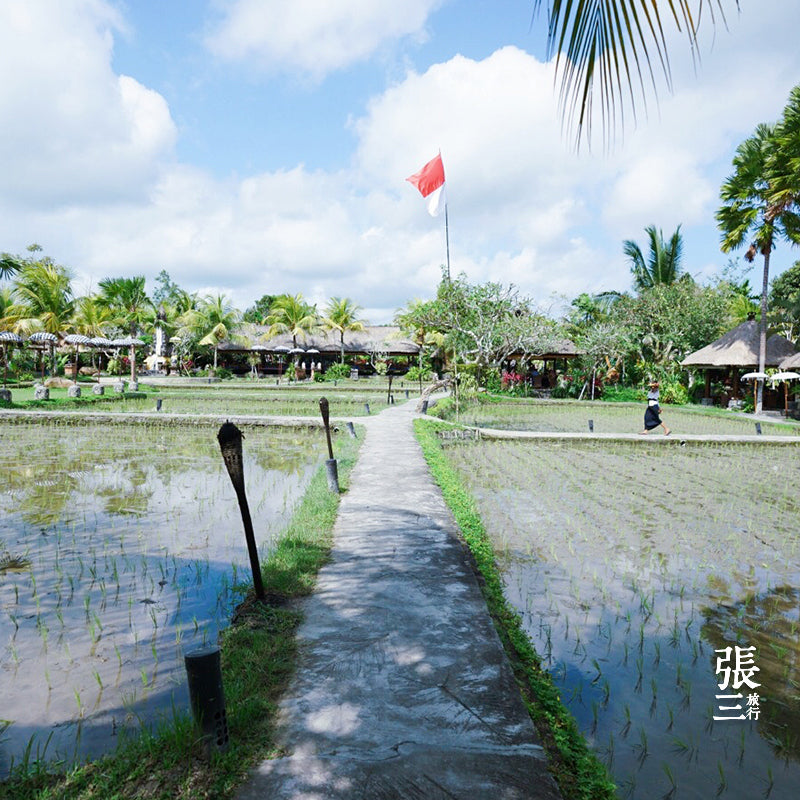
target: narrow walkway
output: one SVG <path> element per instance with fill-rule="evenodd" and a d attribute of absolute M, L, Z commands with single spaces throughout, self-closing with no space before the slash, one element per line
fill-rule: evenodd
<path fill-rule="evenodd" d="M 413 401 L 387 410 L 369 420 L 368 431 L 348 491 L 341 501 L 331 562 L 321 571 L 316 592 L 305 604 L 306 619 L 299 632 L 301 653 L 296 678 L 282 704 L 278 739 L 288 755 L 263 762 L 239 792 L 237 800 L 292 800 L 413 798 L 417 800 L 559 798 L 536 733 L 528 715 L 453 520 L 430 476 L 412 431 Z"/>

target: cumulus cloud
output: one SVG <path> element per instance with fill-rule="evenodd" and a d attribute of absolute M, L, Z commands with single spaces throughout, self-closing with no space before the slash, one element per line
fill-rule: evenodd
<path fill-rule="evenodd" d="M 18 1 L 2 5 L 0 36 L 2 66 L 27 57 L 31 76 L 0 88 L 0 101 L 5 118 L 21 118 L 20 126 L 0 130 L 0 143 L 9 156 L 9 176 L 0 187 L 2 250 L 39 240 L 55 258 L 76 267 L 84 286 L 109 274 L 146 274 L 151 278 L 165 267 L 184 288 L 217 287 L 243 309 L 264 293 L 300 292 L 320 304 L 332 295 L 352 296 L 378 322 L 390 319 L 394 309 L 416 296 L 433 294 L 446 256 L 443 218 L 430 218 L 420 195 L 404 180 L 441 149 L 447 174 L 452 269 L 476 281 L 510 281 L 547 306 L 554 296 L 628 287 L 631 279 L 620 248 L 623 238 L 642 239 L 644 226 L 653 223 L 669 234 L 681 222 L 686 239 L 687 270 L 694 273 L 715 262 L 718 240 L 713 221 L 719 184 L 729 168 L 733 149 L 760 121 L 778 116 L 800 67 L 800 52 L 787 40 L 770 60 L 762 56 L 779 13 L 767 7 L 748 20 L 749 29 L 718 33 L 716 51 L 704 56 L 703 68 L 696 77 L 674 69 L 676 90 L 610 154 L 572 151 L 561 132 L 551 66 L 512 46 L 477 61 L 457 54 L 422 71 L 412 71 L 373 98 L 349 125 L 357 143 L 350 161 L 330 170 L 312 170 L 295 163 L 274 171 L 220 179 L 197 165 L 175 163 L 171 149 L 176 134 L 164 98 L 131 78 L 115 75 L 109 64 L 113 35 L 123 25 L 105 3 L 73 0 L 57 4 Z M 24 55 L 36 49 L 25 24 L 48 44 L 36 58 Z M 749 60 L 739 56 L 744 40 L 753 48 Z M 245 5 L 229 5 L 229 19 Z"/>
<path fill-rule="evenodd" d="M 316 79 L 369 57 L 385 43 L 411 36 L 421 40 L 425 37 L 425 23 L 429 16 L 445 0 L 339 0 L 335 2 L 327 0 L 231 0 L 220 4 L 224 17 L 207 38 L 207 45 L 214 54 L 226 60 L 248 62 L 268 72 L 298 72 Z"/>
<path fill-rule="evenodd" d="M 94 203 L 145 197 L 148 185 L 155 178 L 160 160 L 169 155 L 177 134 L 164 98 L 128 76 L 114 74 L 110 64 L 114 32 L 123 29 L 123 22 L 112 6 L 99 0 L 64 0 L 54 3 L 43 0 L 10 0 L 0 5 L 0 72 L 7 78 L 0 83 L 0 151 L 7 155 L 3 169 L 4 196 L 15 203 L 43 207 L 76 202 Z"/>

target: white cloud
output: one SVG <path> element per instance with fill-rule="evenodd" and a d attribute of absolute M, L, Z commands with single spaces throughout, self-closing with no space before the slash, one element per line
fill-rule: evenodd
<path fill-rule="evenodd" d="M 211 51 L 223 59 L 234 61 L 247 61 L 268 72 L 284 72 L 297 71 L 316 79 L 370 57 L 385 43 L 412 36 L 422 40 L 425 36 L 424 26 L 431 12 L 441 5 L 442 0 L 293 0 L 232 0 L 220 4 L 224 11 L 224 18 L 216 29 L 207 37 L 207 44 Z"/>
<path fill-rule="evenodd" d="M 165 99 L 130 77 L 113 74 L 110 62 L 114 31 L 124 27 L 120 17 L 109 4 L 95 0 L 64 0 L 55 4 L 46 0 L 8 0 L 0 5 L 0 73 L 7 77 L 0 83 L 0 152 L 4 153 L 4 199 L 38 208 L 69 202 L 96 203 L 144 196 L 157 171 L 160 159 L 170 154 L 176 133 Z"/>
<path fill-rule="evenodd" d="M 800 54 L 783 32 L 779 51 L 766 58 L 778 12 L 766 6 L 747 19 L 748 30 L 721 31 L 697 78 L 675 69 L 676 95 L 662 98 L 658 112 L 640 124 L 611 155 L 571 152 L 561 133 L 551 67 L 516 48 L 502 48 L 480 62 L 457 55 L 420 73 L 413 71 L 372 99 L 362 117 L 349 123 L 358 143 L 350 164 L 333 171 L 313 171 L 292 163 L 277 171 L 219 180 L 199 166 L 173 163 L 174 128 L 164 98 L 129 77 L 115 75 L 110 65 L 112 37 L 122 24 L 104 2 L 16 2 L 0 6 L 0 67 L 23 77 L 0 85 L 0 111 L 20 124 L 0 128 L 0 147 L 8 156 L 8 174 L 0 186 L 0 249 L 21 251 L 30 241 L 40 241 L 52 256 L 78 269 L 82 286 L 111 274 L 156 274 L 165 267 L 184 288 L 217 287 L 243 309 L 264 293 L 300 292 L 320 304 L 332 295 L 344 295 L 369 308 L 374 321 L 385 321 L 410 298 L 433 294 L 446 253 L 443 218 L 431 219 L 419 194 L 404 180 L 441 148 L 447 173 L 452 269 L 476 280 L 511 281 L 546 305 L 552 296 L 627 287 L 630 279 L 620 248 L 623 238 L 643 239 L 643 226 L 653 223 L 668 233 L 683 222 L 688 271 L 713 263 L 718 238 L 712 221 L 720 181 L 728 170 L 733 149 L 760 121 L 777 117 L 800 68 Z M 738 55 L 745 41 L 751 48 L 747 60 Z M 244 8 L 231 5 L 229 19 Z"/>

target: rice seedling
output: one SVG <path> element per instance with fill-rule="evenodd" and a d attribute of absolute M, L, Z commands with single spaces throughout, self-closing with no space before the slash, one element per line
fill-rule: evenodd
<path fill-rule="evenodd" d="M 21 735 L 33 707 L 20 679 L 37 673 L 48 694 L 47 708 L 41 713 L 55 725 L 63 720 L 110 720 L 102 716 L 134 688 L 144 671 L 148 695 L 168 702 L 183 678 L 183 649 L 194 628 L 192 645 L 215 640 L 242 595 L 233 590 L 231 562 L 240 576 L 247 549 L 237 530 L 229 531 L 225 520 L 237 512 L 212 428 L 105 426 L 86 437 L 83 430 L 65 425 L 22 425 L 3 428 L 3 446 L 13 491 L 0 487 L 0 541 L 14 540 L 28 553 L 31 569 L 12 573 L 1 605 L 7 615 L 7 669 L 4 676 L 4 714 L 21 722 L 5 732 L 4 752 L 18 759 L 26 744 Z M 251 448 L 245 466 L 260 545 L 268 551 L 303 492 L 319 458 L 324 456 L 314 431 L 263 429 L 247 434 Z M 75 742 L 75 726 L 54 726 L 53 746 L 60 757 L 76 753 L 81 760 L 109 746 L 109 737 L 95 736 Z M 162 712 L 150 701 L 138 712 L 148 724 Z M 113 681 L 99 664 L 110 657 L 117 662 Z M 46 650 L 53 650 L 56 629 L 60 658 L 46 660 Z M 36 488 L 39 475 L 51 482 L 46 493 Z M 87 701 L 87 686 L 97 685 L 97 697 Z M 156 604 L 138 602 L 147 598 L 156 599 Z M 27 456 L 36 451 L 35 463 Z"/>
<path fill-rule="evenodd" d="M 720 781 L 714 762 L 722 757 L 728 783 L 757 794 L 764 788 L 747 765 L 751 756 L 768 762 L 791 750 L 800 757 L 800 747 L 776 733 L 773 746 L 764 737 L 747 733 L 743 766 L 725 758 L 723 739 L 718 724 L 707 744 L 705 709 L 715 692 L 715 649 L 733 643 L 758 645 L 759 678 L 781 697 L 781 708 L 796 708 L 793 664 L 800 660 L 800 592 L 782 596 L 780 587 L 800 585 L 800 505 L 794 500 L 796 483 L 774 480 L 773 475 L 798 475 L 794 448 L 707 443 L 688 448 L 640 447 L 623 442 L 561 443 L 482 440 L 479 445 L 449 445 L 443 449 L 473 496 L 490 536 L 496 526 L 509 557 L 500 561 L 510 593 L 538 650 L 544 653 L 576 719 L 587 733 L 609 727 L 608 714 L 620 721 L 626 734 L 634 723 L 645 728 L 650 753 L 667 752 L 672 734 L 688 742 L 703 736 L 705 758 L 670 766 L 676 780 L 712 797 Z M 643 777 L 640 786 L 654 785 L 658 764 L 617 748 L 613 768 L 620 785 L 632 771 Z M 604 680 L 613 689 L 606 704 L 598 693 L 596 709 L 578 702 L 582 680 L 599 688 Z M 800 770 L 793 759 L 785 782 L 800 781 Z M 764 712 L 758 726 L 776 725 Z M 651 691 L 639 699 L 645 676 Z M 788 506 L 790 513 L 775 515 L 775 509 Z"/>

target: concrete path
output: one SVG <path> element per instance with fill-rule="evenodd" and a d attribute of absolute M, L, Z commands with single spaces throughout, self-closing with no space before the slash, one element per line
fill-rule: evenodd
<path fill-rule="evenodd" d="M 541 798 L 551 800 L 561 797 L 548 773 L 545 755 L 524 705 L 453 520 L 430 476 L 412 432 L 412 401 L 371 418 L 349 491 L 341 501 L 331 562 L 321 571 L 316 593 L 305 602 L 306 618 L 299 632 L 301 654 L 297 674 L 280 709 L 279 740 L 287 755 L 261 764 L 237 795 L 238 800 L 411 799 L 421 800 Z"/>

